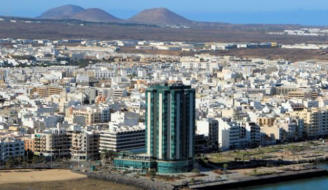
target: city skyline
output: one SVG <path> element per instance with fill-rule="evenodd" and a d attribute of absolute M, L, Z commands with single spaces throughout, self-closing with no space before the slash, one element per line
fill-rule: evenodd
<path fill-rule="evenodd" d="M 84 190 L 95 189 L 128 190 L 151 189 L 162 190 L 237 189 L 250 190 L 283 189 L 299 189 L 303 190 L 326 189 L 328 184 L 328 45 L 328 0 L 283 0 L 269 1 L 257 0 L 203 1 L 175 0 L 53 0 L 48 2 L 43 0 L 10 0 L 2 3 L 0 7 L 0 89 L 0 189 L 77 189 Z"/>
<path fill-rule="evenodd" d="M 328 30 L 324 28 L 281 26 L 281 30 L 274 30 L 268 25 L 269 30 L 260 30 L 263 37 L 258 43 L 248 39 L 249 31 L 240 37 L 243 41 L 218 42 L 214 41 L 206 42 L 184 41 L 182 37 L 177 37 L 181 41 L 168 40 L 122 39 L 118 38 L 99 40 L 91 38 L 81 39 L 66 39 L 62 37 L 55 39 L 40 39 L 41 34 L 28 38 L 12 38 L 9 34 L 0 39 L 0 132 L 0 169 L 27 169 L 32 172 L 3 172 L 0 179 L 6 186 L 8 179 L 14 179 L 10 184 L 33 183 L 42 175 L 40 168 L 62 168 L 52 175 L 45 176 L 44 181 L 69 181 L 69 189 L 74 188 L 70 176 L 79 170 L 79 177 L 90 183 L 88 176 L 95 176 L 101 179 L 115 180 L 116 185 L 125 184 L 142 189 L 156 189 L 160 190 L 177 189 L 222 188 L 227 185 L 253 189 L 248 184 L 261 185 L 275 181 L 279 182 L 302 175 L 297 183 L 307 185 L 318 182 L 322 178 L 312 178 L 307 182 L 303 177 L 326 176 L 328 171 L 312 164 L 328 159 L 328 65 L 328 39 Z M 33 21 L 26 19 L 0 18 L 1 30 L 22 24 L 24 28 L 18 31 L 28 32 L 28 26 L 35 35 L 35 26 L 49 25 L 44 21 Z M 65 21 L 54 26 L 69 25 L 68 34 L 72 35 L 75 28 L 87 30 L 87 26 L 96 27 L 103 24 Z M 121 31 L 140 31 L 143 27 L 124 26 Z M 192 29 L 166 26 L 165 30 L 187 31 Z M 266 41 L 272 37 L 282 40 L 275 42 Z M 276 183 L 283 187 L 290 187 L 285 183 Z M 69 172 L 67 177 L 60 175 L 64 171 Z M 265 182 L 258 182 L 262 177 L 266 177 Z M 108 30 L 106 34 L 114 31 Z"/>

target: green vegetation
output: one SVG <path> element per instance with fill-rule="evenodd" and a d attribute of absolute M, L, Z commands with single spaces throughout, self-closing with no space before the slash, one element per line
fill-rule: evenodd
<path fill-rule="evenodd" d="M 292 161 L 303 158 L 307 155 L 312 155 L 323 156 L 325 153 L 324 147 L 327 145 L 321 143 L 318 141 L 310 141 L 306 142 L 276 145 L 264 147 L 260 147 L 252 149 L 240 150 L 233 150 L 224 152 L 216 153 L 211 153 L 200 157 L 201 163 L 208 164 L 206 163 L 213 164 L 222 164 L 232 162 L 245 162 L 253 160 L 288 160 Z"/>
<path fill-rule="evenodd" d="M 100 156 L 102 160 L 108 160 L 112 161 L 116 155 L 117 154 L 113 151 L 109 150 L 104 150 L 103 153 L 102 151 Z"/>
<path fill-rule="evenodd" d="M 223 168 L 225 172 L 228 168 L 229 167 L 227 163 L 223 164 Z"/>
<path fill-rule="evenodd" d="M 200 173 L 200 170 L 198 168 L 194 168 L 194 170 L 193 168 L 191 172 L 198 174 Z"/>
<path fill-rule="evenodd" d="M 257 169 L 253 169 L 251 173 L 250 173 L 247 175 L 253 176 L 257 176 L 270 175 L 274 174 L 277 172 L 266 170 L 262 170 L 258 171 Z"/>
<path fill-rule="evenodd" d="M 19 166 L 23 166 L 25 167 L 31 164 L 45 163 L 46 159 L 44 156 L 41 156 L 33 155 L 33 153 L 29 151 L 28 150 L 25 154 L 25 156 L 23 157 L 10 158 L 4 162 L 1 162 L 0 165 L 4 166 L 9 169 L 12 168 Z"/>

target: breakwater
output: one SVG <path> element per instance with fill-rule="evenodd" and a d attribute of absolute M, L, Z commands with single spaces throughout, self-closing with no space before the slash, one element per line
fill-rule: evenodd
<path fill-rule="evenodd" d="M 173 185 L 156 180 L 152 180 L 141 177 L 130 176 L 126 175 L 112 173 L 104 172 L 86 172 L 73 171 L 75 172 L 87 175 L 88 177 L 89 178 L 103 180 L 113 182 L 111 183 L 122 184 L 132 186 L 145 190 L 172 190 L 176 188 Z"/>
<path fill-rule="evenodd" d="M 318 168 L 314 169 L 309 169 L 298 171 L 293 171 L 285 172 L 280 174 L 276 174 L 261 176 L 256 176 L 248 177 L 236 180 L 222 180 L 217 182 L 213 182 L 194 184 L 189 185 L 190 190 L 191 189 L 199 190 L 224 189 L 232 189 L 249 186 L 256 185 L 268 184 L 285 181 L 308 178 L 312 177 L 316 177 L 328 175 L 328 171 L 324 169 L 321 169 Z"/>

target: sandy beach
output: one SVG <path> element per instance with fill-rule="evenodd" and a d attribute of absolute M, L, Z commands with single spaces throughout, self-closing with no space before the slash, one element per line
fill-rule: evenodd
<path fill-rule="evenodd" d="M 74 173 L 69 170 L 58 169 L 46 170 L 35 170 L 26 169 L 22 170 L 1 170 L 0 173 L 0 184 L 25 183 L 46 182 L 55 181 L 59 181 L 72 180 L 83 179 L 87 178 L 87 176 L 80 174 Z"/>
<path fill-rule="evenodd" d="M 99 190 L 141 190 L 136 187 L 118 184 L 107 181 L 92 179 L 87 178 L 87 176 L 80 174 L 74 173 L 69 170 L 59 169 L 45 170 L 23 169 L 21 170 L 0 170 L 0 190 L 64 190 L 88 190 L 92 189 Z"/>

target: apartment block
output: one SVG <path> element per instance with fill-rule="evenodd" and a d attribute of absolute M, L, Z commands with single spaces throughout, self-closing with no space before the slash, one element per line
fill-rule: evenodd
<path fill-rule="evenodd" d="M 128 126 L 124 126 L 118 125 L 116 126 L 111 126 L 110 125 L 109 130 L 101 131 L 100 136 L 100 151 L 104 151 L 108 150 L 117 152 L 134 150 L 139 149 L 144 149 L 145 147 L 145 127 L 144 125 Z"/>
<path fill-rule="evenodd" d="M 30 95 L 36 94 L 40 96 L 41 97 L 48 97 L 52 95 L 59 94 L 63 91 L 63 88 L 59 87 L 51 86 L 43 86 L 39 87 L 35 87 L 30 90 Z"/>
<path fill-rule="evenodd" d="M 230 120 L 230 119 L 221 118 L 218 120 L 219 124 L 219 130 L 218 135 L 219 133 L 218 141 L 219 147 L 221 150 L 225 150 L 241 148 L 245 148 L 260 145 L 261 141 L 260 127 L 256 124 L 255 123 L 243 122 L 238 122 Z"/>
<path fill-rule="evenodd" d="M 70 123 L 74 123 L 82 126 L 91 125 L 99 123 L 105 123 L 110 121 L 110 109 L 109 107 L 95 106 L 81 106 L 77 107 L 71 107 L 66 110 L 66 118 Z"/>
<path fill-rule="evenodd" d="M 24 149 L 24 141 L 11 137 L 3 137 L 5 138 L 0 138 L 0 161 L 6 161 L 11 158 L 22 157 L 23 157 L 25 152 Z"/>
<path fill-rule="evenodd" d="M 309 109 L 305 109 L 301 111 L 295 111 L 291 113 L 292 116 L 297 117 L 303 120 L 304 122 L 304 128 L 305 136 L 309 138 L 314 138 L 328 135 L 328 109 L 324 108 L 313 108 Z"/>
<path fill-rule="evenodd" d="M 99 133 L 95 132 L 85 131 L 71 131 L 69 133 L 71 140 L 71 144 L 70 151 L 71 159 L 76 161 L 89 160 L 94 160 L 99 159 Z"/>

